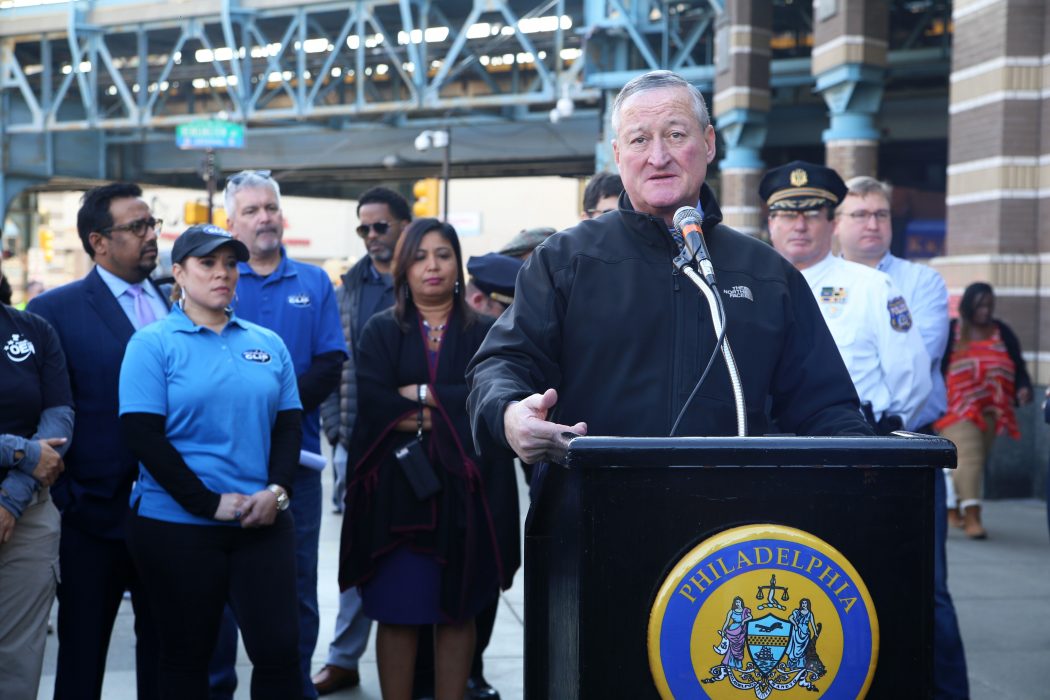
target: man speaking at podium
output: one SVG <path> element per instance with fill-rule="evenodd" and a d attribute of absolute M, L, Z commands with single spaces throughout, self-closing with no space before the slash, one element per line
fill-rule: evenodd
<path fill-rule="evenodd" d="M 771 247 L 722 225 L 718 205 L 704 177 L 715 156 L 715 133 L 700 91 L 672 72 L 655 71 L 633 79 L 619 92 L 612 109 L 613 153 L 625 187 L 616 209 L 551 237 L 537 248 L 518 275 L 515 303 L 494 325 L 468 370 L 468 406 L 477 442 L 482 450 L 509 446 L 526 464 L 561 460 L 567 444 L 565 433 L 622 436 L 668 436 L 716 346 L 709 308 L 697 289 L 671 262 L 681 252 L 672 220 L 679 207 L 693 207 L 703 216 L 702 231 L 724 301 L 726 336 L 734 348 L 742 384 L 750 435 L 763 435 L 775 420 L 778 431 L 808 435 L 872 434 L 862 417 L 853 385 L 805 279 Z M 684 414 L 676 436 L 726 436 L 738 433 L 733 396 L 726 366 L 717 361 Z"/>

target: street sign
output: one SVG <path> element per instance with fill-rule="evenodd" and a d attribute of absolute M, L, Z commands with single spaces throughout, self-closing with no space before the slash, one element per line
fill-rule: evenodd
<path fill-rule="evenodd" d="M 215 119 L 200 119 L 176 127 L 176 143 L 178 148 L 186 150 L 191 149 L 244 148 L 244 124 Z"/>

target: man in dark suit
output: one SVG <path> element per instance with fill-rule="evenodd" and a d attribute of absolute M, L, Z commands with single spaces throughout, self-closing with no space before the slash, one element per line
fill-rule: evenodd
<path fill-rule="evenodd" d="M 154 219 L 138 185 L 117 182 L 85 193 L 77 220 L 79 237 L 96 265 L 84 278 L 34 298 L 27 309 L 45 318 L 55 328 L 66 356 L 76 411 L 72 445 L 66 456 L 66 471 L 52 489 L 52 496 L 62 515 L 58 631 L 59 645 L 55 700 L 100 698 L 110 634 L 125 589 L 131 592 L 135 616 L 138 699 L 143 700 L 159 697 L 157 669 L 159 658 L 156 634 L 123 536 L 132 485 L 139 466 L 121 440 L 118 415 L 118 377 L 126 344 L 136 329 L 166 315 L 169 307 L 160 289 L 148 277 L 157 264 L 157 236 L 162 222 Z"/>

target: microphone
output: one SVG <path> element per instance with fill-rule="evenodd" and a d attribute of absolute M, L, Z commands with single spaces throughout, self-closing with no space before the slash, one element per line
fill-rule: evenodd
<path fill-rule="evenodd" d="M 714 269 L 707 249 L 702 230 L 703 216 L 697 209 L 690 207 L 681 207 L 676 212 L 673 219 L 674 226 L 683 238 L 686 251 L 690 258 L 697 261 L 700 271 L 710 286 L 716 283 Z"/>

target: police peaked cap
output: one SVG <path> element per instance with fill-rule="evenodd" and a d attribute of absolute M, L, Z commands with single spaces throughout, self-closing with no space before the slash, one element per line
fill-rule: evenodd
<path fill-rule="evenodd" d="M 496 253 L 490 253 L 485 255 L 472 257 L 467 261 L 467 271 L 474 285 L 493 300 L 509 306 L 513 301 L 516 279 L 518 272 L 522 266 L 522 261 L 516 258 Z"/>
<path fill-rule="evenodd" d="M 767 204 L 770 211 L 781 210 L 810 210 L 829 205 L 833 208 L 839 205 L 848 192 L 848 188 L 836 171 L 824 166 L 797 160 L 770 170 L 762 178 L 759 187 L 759 195 Z"/>

